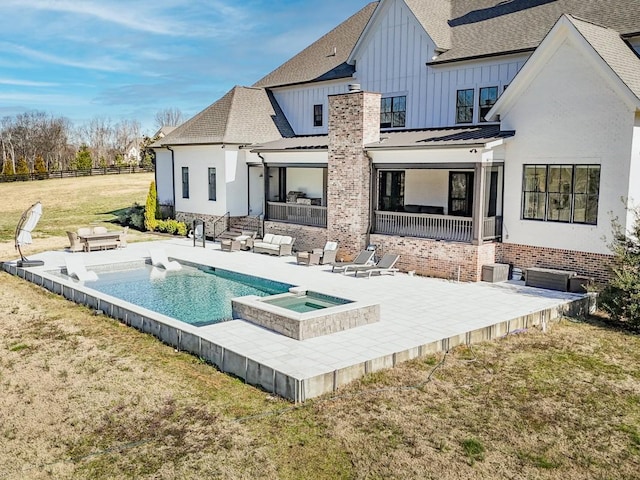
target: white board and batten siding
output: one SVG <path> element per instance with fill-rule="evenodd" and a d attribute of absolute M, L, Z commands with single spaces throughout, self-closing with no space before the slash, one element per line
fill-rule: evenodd
<path fill-rule="evenodd" d="M 328 122 L 328 96 L 348 92 L 348 85 L 355 81 L 352 79 L 343 79 L 303 85 L 284 87 L 273 89 L 274 96 L 288 120 L 294 131 L 298 135 L 326 134 Z M 323 106 L 323 117 L 322 126 L 314 127 L 314 107 L 317 103 Z"/>
<path fill-rule="evenodd" d="M 366 91 L 380 92 L 383 97 L 407 95 L 406 129 L 456 126 L 456 98 L 457 90 L 473 88 L 475 92 L 474 124 L 478 122 L 477 111 L 479 88 L 497 86 L 499 95 L 512 80 L 528 58 L 528 54 L 510 55 L 489 59 L 464 62 L 453 65 L 427 66 L 435 54 L 435 44 L 402 0 L 389 3 L 386 12 L 380 16 L 366 38 L 366 43 L 361 44 L 355 55 L 357 69 L 355 81 Z"/>

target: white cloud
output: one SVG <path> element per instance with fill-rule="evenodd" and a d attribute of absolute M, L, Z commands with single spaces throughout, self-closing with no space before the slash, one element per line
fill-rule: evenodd
<path fill-rule="evenodd" d="M 44 82 L 27 80 L 23 80 L 6 78 L 0 78 L 0 84 L 3 85 L 21 86 L 32 87 L 51 87 L 58 86 L 58 83 Z"/>
<path fill-rule="evenodd" d="M 23 46 L 0 41 L 0 50 L 32 59 L 46 62 L 52 64 L 61 65 L 81 69 L 111 72 L 126 71 L 130 66 L 126 63 L 109 57 L 95 58 L 88 60 L 78 60 L 42 52 Z"/>

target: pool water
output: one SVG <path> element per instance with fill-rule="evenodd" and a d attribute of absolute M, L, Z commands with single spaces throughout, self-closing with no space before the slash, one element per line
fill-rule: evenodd
<path fill-rule="evenodd" d="M 308 292 L 304 295 L 288 295 L 266 300 L 263 302 L 300 313 L 304 313 L 327 308 L 338 305 L 343 305 L 351 302 L 351 301 L 315 292 Z"/>
<path fill-rule="evenodd" d="M 100 272 L 98 280 L 86 285 L 88 287 L 134 304 L 196 326 L 202 326 L 232 319 L 231 298 L 248 295 L 266 296 L 287 292 L 292 285 L 221 269 L 202 266 L 197 268 L 183 265 L 182 270 L 166 272 L 162 269 L 146 265 L 142 268 L 116 271 Z"/>

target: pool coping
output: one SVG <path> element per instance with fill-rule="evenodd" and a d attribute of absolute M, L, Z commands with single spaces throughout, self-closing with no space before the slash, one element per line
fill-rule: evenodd
<path fill-rule="evenodd" d="M 472 329 L 452 328 L 450 334 L 440 335 L 436 340 L 424 341 L 416 334 L 412 345 L 395 345 L 392 338 L 380 349 L 369 349 L 361 362 L 344 360 L 339 368 L 315 366 L 310 374 L 301 374 L 299 369 L 277 368 L 275 359 L 258 355 L 239 348 L 230 348 L 222 338 L 215 340 L 209 331 L 128 303 L 85 287 L 78 282 L 54 276 L 46 271 L 53 269 L 45 267 L 19 268 L 15 262 L 2 262 L 2 268 L 9 273 L 20 277 L 75 302 L 101 312 L 141 331 L 155 336 L 165 343 L 177 349 L 189 352 L 211 363 L 221 371 L 241 378 L 247 383 L 295 402 L 300 402 L 327 393 L 333 392 L 363 375 L 394 366 L 401 362 L 447 350 L 463 344 L 471 344 L 495 339 L 534 326 L 546 326 L 563 315 L 581 315 L 593 309 L 595 301 L 593 295 L 571 295 L 561 299 L 554 305 L 511 318 Z M 245 328 L 241 319 L 225 323 L 241 322 L 230 327 L 230 333 Z M 191 260 L 178 256 L 171 256 L 187 263 Z"/>

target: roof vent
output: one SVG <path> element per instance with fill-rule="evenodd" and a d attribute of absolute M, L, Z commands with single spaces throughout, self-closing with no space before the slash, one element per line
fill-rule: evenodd
<path fill-rule="evenodd" d="M 348 87 L 348 91 L 351 92 L 360 92 L 361 90 L 361 85 L 356 83 L 352 84 L 349 84 Z"/>

